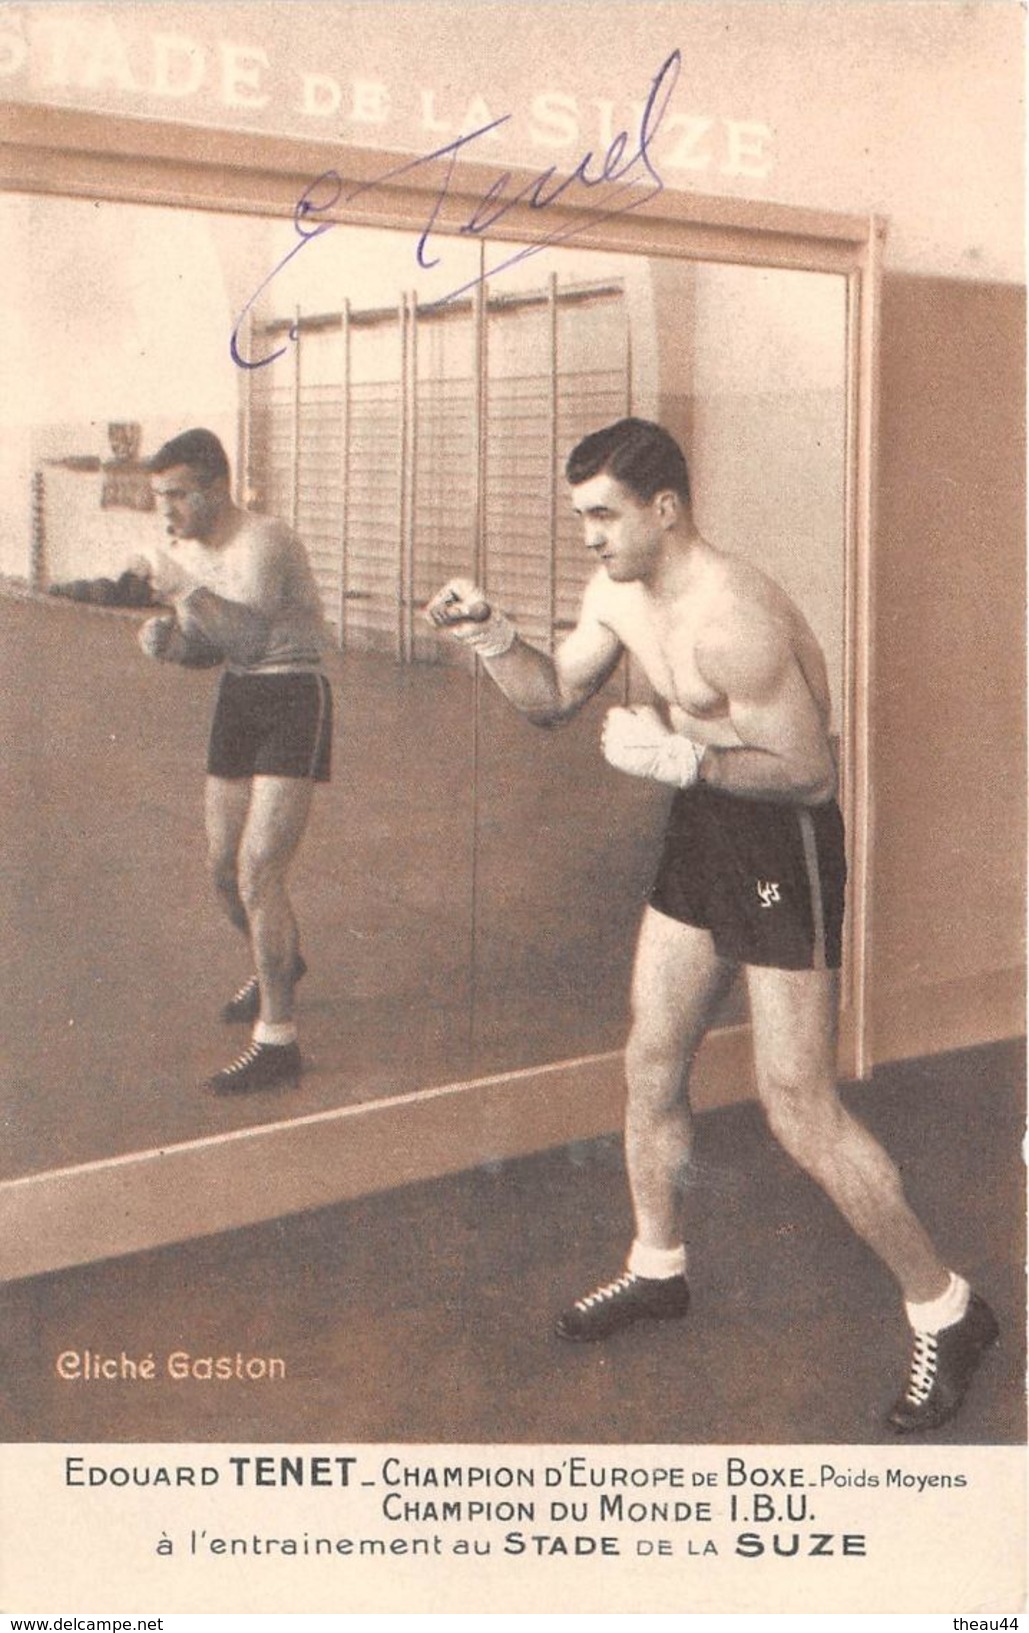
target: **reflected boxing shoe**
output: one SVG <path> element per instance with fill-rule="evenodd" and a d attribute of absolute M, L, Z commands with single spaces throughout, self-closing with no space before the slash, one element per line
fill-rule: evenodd
<path fill-rule="evenodd" d="M 255 972 L 245 981 L 232 998 L 222 1009 L 221 1018 L 225 1023 L 250 1022 L 256 1020 L 260 1011 L 260 992 L 259 977 Z M 307 971 L 307 964 L 299 952 L 295 959 L 292 979 L 294 986 Z"/>
<path fill-rule="evenodd" d="M 895 1403 L 888 1416 L 888 1423 L 896 1433 L 909 1433 L 937 1428 L 954 1416 L 959 1410 L 976 1371 L 987 1350 L 998 1342 L 999 1327 L 994 1314 L 984 1300 L 972 1292 L 963 1318 L 933 1333 L 915 1331 L 910 1374 L 905 1392 Z"/>
<path fill-rule="evenodd" d="M 569 1341 L 588 1342 L 601 1340 L 640 1321 L 680 1319 L 687 1314 L 690 1302 L 689 1288 L 684 1275 L 655 1278 L 643 1277 L 628 1271 L 620 1278 L 591 1292 L 558 1316 L 555 1325 L 556 1335 Z"/>
<path fill-rule="evenodd" d="M 294 1087 L 301 1073 L 301 1058 L 298 1043 L 274 1044 L 255 1041 L 230 1064 L 206 1080 L 203 1086 L 215 1094 L 244 1094 L 284 1086 Z"/>

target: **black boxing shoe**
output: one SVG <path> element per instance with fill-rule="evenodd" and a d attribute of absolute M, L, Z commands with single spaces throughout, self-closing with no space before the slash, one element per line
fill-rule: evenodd
<path fill-rule="evenodd" d="M 909 1379 L 905 1392 L 895 1403 L 888 1416 L 889 1424 L 897 1434 L 936 1429 L 954 1416 L 960 1408 L 977 1368 L 986 1352 L 999 1339 L 999 1327 L 993 1312 L 983 1300 L 972 1292 L 963 1318 L 934 1334 L 916 1332 Z"/>
<path fill-rule="evenodd" d="M 301 1058 L 298 1043 L 268 1044 L 255 1041 L 230 1064 L 205 1081 L 204 1087 L 218 1095 L 251 1093 L 282 1086 L 295 1086 L 301 1072 Z"/>
<path fill-rule="evenodd" d="M 259 978 L 256 972 L 247 979 L 221 1011 L 221 1019 L 227 1023 L 244 1023 L 256 1020 L 260 1012 L 260 991 Z M 295 960 L 292 980 L 295 985 L 307 971 L 307 965 L 302 956 L 298 953 Z"/>
<path fill-rule="evenodd" d="M 679 1319 L 687 1314 L 690 1301 L 688 1283 L 683 1275 L 655 1279 L 641 1277 L 627 1271 L 622 1277 L 591 1292 L 557 1317 L 555 1333 L 563 1339 L 579 1342 L 599 1341 L 639 1321 Z"/>

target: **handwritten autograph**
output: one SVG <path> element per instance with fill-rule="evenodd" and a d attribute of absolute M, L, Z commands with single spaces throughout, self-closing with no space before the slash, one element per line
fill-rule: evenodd
<path fill-rule="evenodd" d="M 639 208 L 663 190 L 663 183 L 650 152 L 681 70 L 681 54 L 677 49 L 667 57 L 652 81 L 636 134 L 621 130 L 612 140 L 602 160 L 588 150 L 570 173 L 557 180 L 557 166 L 549 167 L 513 193 L 508 192 L 512 179 L 511 171 L 501 171 L 457 232 L 461 236 L 482 236 L 518 203 L 542 214 L 576 185 L 590 190 L 607 185 L 596 207 L 567 226 L 556 226 L 485 272 L 432 303 L 436 307 L 460 297 L 484 280 L 593 226 Z M 434 253 L 433 232 L 448 195 L 459 153 L 512 118 L 508 114 L 348 190 L 338 171 L 328 169 L 312 181 L 298 200 L 292 219 L 298 240 L 256 289 L 238 316 L 230 341 L 230 354 L 237 367 L 256 370 L 275 362 L 297 338 L 297 325 L 288 330 L 287 343 L 262 358 L 246 358 L 240 352 L 240 333 L 249 312 L 276 277 L 306 247 L 338 223 L 318 218 L 327 212 L 435 160 L 448 159 L 444 177 L 417 241 L 416 260 L 426 271 L 441 264 L 442 256 Z"/>

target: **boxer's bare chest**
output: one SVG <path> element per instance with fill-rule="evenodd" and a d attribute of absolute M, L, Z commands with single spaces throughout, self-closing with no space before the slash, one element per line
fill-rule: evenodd
<path fill-rule="evenodd" d="M 703 672 L 699 657 L 718 611 L 714 597 L 703 593 L 665 602 L 656 601 L 639 586 L 626 586 L 627 593 L 612 600 L 611 621 L 616 634 L 641 668 L 655 691 L 668 703 L 696 721 L 717 721 L 728 716 L 729 699 Z"/>

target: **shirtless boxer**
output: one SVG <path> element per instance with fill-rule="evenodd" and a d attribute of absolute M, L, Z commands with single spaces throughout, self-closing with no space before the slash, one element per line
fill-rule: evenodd
<path fill-rule="evenodd" d="M 709 544 L 693 524 L 685 456 L 666 431 L 649 422 L 628 418 L 585 438 L 568 457 L 566 472 L 589 551 L 602 563 L 585 590 L 579 623 L 551 658 L 529 646 L 477 588 L 462 579 L 445 586 L 426 608 L 430 621 L 476 651 L 503 694 L 534 723 L 550 727 L 572 716 L 606 682 L 626 650 L 638 661 L 663 707 L 611 708 L 603 728 L 602 751 L 612 767 L 675 787 L 664 851 L 637 943 L 628 1044 L 625 1149 L 636 1231 L 623 1275 L 587 1294 L 557 1319 L 558 1335 L 578 1342 L 601 1339 L 639 1320 L 683 1317 L 690 1305 L 681 1203 L 692 1138 L 687 1086 L 689 1066 L 736 969 L 742 965 L 748 992 L 759 1097 L 771 1130 L 791 1156 L 814 1178 L 897 1280 L 915 1336 L 908 1384 L 888 1416 L 898 1433 L 937 1427 L 957 1412 L 983 1352 L 999 1335 L 994 1315 L 963 1279 L 946 1268 L 905 1200 L 898 1171 L 878 1144 L 841 1104 L 836 1087 L 837 1014 L 845 867 L 825 661 L 813 633 L 782 590 L 754 566 Z"/>
<path fill-rule="evenodd" d="M 210 865 L 217 894 L 231 922 L 249 941 L 255 970 L 221 1013 L 226 1021 L 255 1021 L 250 1046 L 205 1084 L 216 1093 L 242 1093 L 295 1083 L 301 1064 L 294 1013 L 294 986 L 306 970 L 286 878 L 308 823 L 314 783 L 329 780 L 333 707 L 329 682 L 320 670 L 321 603 L 304 547 L 281 521 L 240 510 L 230 498 L 228 462 L 220 441 L 209 431 L 195 428 L 169 441 L 146 463 L 171 542 L 151 562 L 151 582 L 155 596 L 175 610 L 142 625 L 139 643 L 150 658 L 189 664 L 225 661 L 210 738 L 205 806 Z"/>

